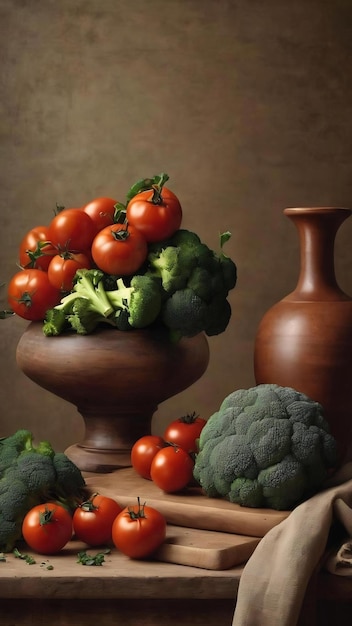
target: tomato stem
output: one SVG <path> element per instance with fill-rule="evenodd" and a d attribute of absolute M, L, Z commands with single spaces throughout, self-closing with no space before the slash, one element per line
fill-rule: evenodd
<path fill-rule="evenodd" d="M 145 511 L 145 502 L 142 506 L 140 502 L 140 498 L 138 495 L 137 499 L 138 505 L 138 510 L 136 511 L 131 507 L 128 508 L 128 512 L 130 516 L 131 520 L 137 520 L 142 518 L 146 518 Z"/>
<path fill-rule="evenodd" d="M 125 226 L 119 230 L 115 231 L 116 230 L 111 230 L 111 234 L 113 238 L 117 241 L 126 241 L 130 235 L 130 234 L 127 227 L 127 222 L 125 222 L 123 226 Z"/>
<path fill-rule="evenodd" d="M 179 421 L 186 424 L 193 424 L 199 416 L 200 415 L 195 412 L 194 412 L 190 414 L 187 414 L 179 418 Z"/>
<path fill-rule="evenodd" d="M 154 204 L 159 205 L 163 203 L 162 192 L 163 187 L 165 183 L 169 178 L 168 174 L 163 173 L 158 177 L 159 179 L 156 183 L 152 185 L 153 194 L 151 199 L 149 200 Z"/>
<path fill-rule="evenodd" d="M 45 510 L 40 512 L 39 515 L 39 522 L 41 526 L 43 526 L 52 523 L 54 517 L 55 509 L 51 509 L 45 508 Z"/>
<path fill-rule="evenodd" d="M 85 511 L 90 512 L 98 510 L 100 508 L 97 506 L 95 506 L 93 501 L 94 499 L 98 494 L 99 493 L 94 493 L 90 498 L 79 505 L 79 509 L 80 508 Z"/>

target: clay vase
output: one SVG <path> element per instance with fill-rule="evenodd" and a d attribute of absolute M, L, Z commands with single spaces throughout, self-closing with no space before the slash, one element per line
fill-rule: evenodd
<path fill-rule="evenodd" d="M 343 463 L 352 441 L 352 299 L 339 288 L 335 277 L 334 252 L 336 234 L 343 221 L 351 215 L 351 209 L 334 207 L 312 207 L 308 208 L 286 208 L 283 213 L 290 218 L 297 228 L 300 241 L 300 272 L 296 289 L 276 304 L 265 314 L 258 327 L 254 348 L 254 369 L 256 384 L 273 383 L 294 388 L 322 404 L 331 431 L 337 441 L 339 464 Z"/>
<path fill-rule="evenodd" d="M 201 377 L 207 368 L 209 360 L 209 349 L 206 337 L 202 334 L 173 343 L 165 329 L 148 329 L 123 332 L 114 329 L 102 328 L 87 336 L 66 333 L 56 337 L 44 337 L 41 323 L 30 323 L 17 345 L 16 355 L 18 366 L 32 380 L 45 389 L 74 404 L 83 418 L 85 426 L 84 440 L 69 447 L 65 452 L 82 471 L 103 473 L 131 465 L 130 452 L 133 445 L 138 438 L 151 433 L 151 421 L 158 404 L 187 388 Z"/>

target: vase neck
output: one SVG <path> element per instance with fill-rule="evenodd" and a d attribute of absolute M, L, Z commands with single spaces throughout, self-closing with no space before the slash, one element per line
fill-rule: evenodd
<path fill-rule="evenodd" d="M 314 207 L 310 208 L 287 208 L 284 212 L 293 222 L 298 230 L 300 241 L 300 273 L 296 288 L 289 299 L 322 301 L 333 300 L 351 300 L 340 288 L 336 282 L 334 255 L 335 240 L 338 229 L 345 219 L 350 216 L 351 210 L 346 208 L 332 207 Z"/>

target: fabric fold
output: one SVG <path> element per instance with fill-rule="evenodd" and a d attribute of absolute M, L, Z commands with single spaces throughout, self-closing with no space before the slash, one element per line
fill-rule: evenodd
<path fill-rule="evenodd" d="M 296 626 L 309 582 L 314 571 L 324 555 L 333 521 L 338 519 L 345 529 L 347 536 L 352 536 L 352 463 L 348 463 L 335 473 L 326 485 L 325 489 L 295 508 L 286 519 L 269 531 L 263 538 L 246 564 L 240 580 L 232 626 Z"/>

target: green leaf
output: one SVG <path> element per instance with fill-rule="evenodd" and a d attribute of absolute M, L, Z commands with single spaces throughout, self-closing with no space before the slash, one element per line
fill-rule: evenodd
<path fill-rule="evenodd" d="M 225 232 L 220 234 L 220 244 L 221 250 L 223 247 L 231 237 L 231 232 L 229 231 L 225 231 Z"/>
<path fill-rule="evenodd" d="M 110 553 L 112 551 L 108 548 L 94 555 L 88 554 L 85 550 L 79 552 L 77 556 L 77 563 L 87 566 L 100 566 L 104 563 L 105 559 L 105 555 Z"/>
<path fill-rule="evenodd" d="M 14 556 L 17 558 L 24 560 L 27 564 L 31 565 L 36 563 L 36 560 L 30 555 L 21 553 L 16 547 L 13 551 Z"/>

